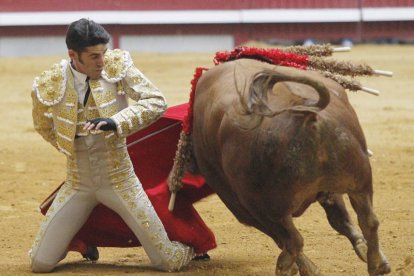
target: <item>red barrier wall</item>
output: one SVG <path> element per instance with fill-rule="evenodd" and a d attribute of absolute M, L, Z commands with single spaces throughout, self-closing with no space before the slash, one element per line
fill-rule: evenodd
<path fill-rule="evenodd" d="M 256 9 L 277 8 L 284 9 L 307 8 L 348 8 L 371 7 L 395 7 L 414 6 L 414 0 L 292 0 L 286 1 L 264 0 L 210 0 L 206 1 L 184 0 L 157 0 L 147 1 L 125 0 L 73 0 L 69 1 L 49 0 L 0 0 L 0 12 L 7 12 L 34 11 L 74 11 L 97 10 L 177 10 L 210 9 Z"/>
<path fill-rule="evenodd" d="M 321 23 L 260 23 L 254 24 L 250 23 L 238 24 L 171 24 L 149 25 L 105 25 L 113 36 L 114 47 L 119 47 L 119 37 L 123 35 L 170 35 L 179 34 L 184 35 L 189 34 L 198 35 L 221 34 L 232 34 L 237 45 L 250 40 L 302 40 L 310 38 L 320 40 L 334 40 L 344 38 L 348 38 L 358 41 L 386 38 L 404 39 L 414 41 L 414 21 L 390 21 L 388 22 L 343 22 Z M 100 10 L 121 11 L 125 10 L 136 11 L 165 10 L 198 10 L 202 9 L 213 10 L 268 9 L 323 8 L 345 8 L 350 9 L 382 7 L 414 7 L 414 0 L 292 0 L 286 1 L 264 0 L 211 0 L 207 1 L 187 0 L 157 0 L 147 1 L 125 0 L 74 0 L 70 1 L 48 0 L 0 0 L 0 11 L 4 12 L 75 11 Z M 6 37 L 21 36 L 56 35 L 64 35 L 67 26 L 40 26 L 0 26 L 0 36 Z"/>

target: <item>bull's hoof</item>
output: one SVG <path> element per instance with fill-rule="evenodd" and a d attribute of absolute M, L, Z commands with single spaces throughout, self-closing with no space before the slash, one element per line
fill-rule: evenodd
<path fill-rule="evenodd" d="M 368 248 L 366 243 L 365 240 L 359 238 L 353 246 L 355 251 L 357 255 L 362 261 L 367 262 L 367 254 Z"/>
<path fill-rule="evenodd" d="M 302 254 L 299 255 L 297 259 L 297 263 L 299 267 L 299 271 L 301 276 L 321 276 L 323 275 L 321 271 L 318 268 L 306 255 L 302 253 Z"/>
<path fill-rule="evenodd" d="M 370 269 L 369 274 L 371 276 L 376 276 L 388 274 L 391 272 L 391 267 L 388 262 L 385 262 L 381 264 L 380 267 L 379 267 L 372 271 Z"/>
<path fill-rule="evenodd" d="M 299 269 L 296 263 L 294 263 L 290 269 L 283 270 L 277 267 L 276 270 L 276 276 L 293 276 L 298 274 L 299 270 Z"/>

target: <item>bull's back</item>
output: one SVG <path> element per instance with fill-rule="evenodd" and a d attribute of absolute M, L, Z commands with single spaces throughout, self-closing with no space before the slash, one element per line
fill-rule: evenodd
<path fill-rule="evenodd" d="M 197 159 L 207 174 L 220 174 L 234 190 L 261 187 L 273 191 L 274 185 L 284 185 L 282 188 L 293 187 L 299 183 L 306 183 L 317 192 L 322 187 L 330 186 L 329 180 L 340 175 L 345 175 L 356 166 L 367 167 L 365 141 L 355 113 L 350 105 L 345 91 L 340 85 L 315 73 L 292 68 L 280 67 L 252 60 L 239 60 L 214 67 L 205 73 L 199 81 L 197 87 L 194 110 L 194 126 L 193 137 Z M 311 120 L 306 120 L 306 114 L 288 111 L 272 117 L 266 117 L 256 128 L 257 116 L 244 114 L 239 94 L 249 88 L 253 75 L 265 69 L 272 69 L 283 74 L 305 76 L 316 79 L 326 85 L 331 94 L 331 103 Z M 278 109 L 307 104 L 318 99 L 315 90 L 306 85 L 290 82 L 275 84 L 268 98 L 268 104 L 271 109 Z M 354 159 L 355 164 L 346 164 Z M 341 188 L 339 184 L 331 189 Z M 240 187 L 241 183 L 245 183 L 246 187 Z"/>
<path fill-rule="evenodd" d="M 332 93 L 331 101 L 330 105 L 340 106 L 340 112 L 347 112 L 353 109 L 349 104 L 346 92 L 340 85 L 332 80 L 328 79 L 313 71 L 307 71 L 295 68 L 271 65 L 267 63 L 249 59 L 241 59 L 224 63 L 214 67 L 205 72 L 198 82 L 196 102 L 204 102 L 200 108 L 209 106 L 209 111 L 219 111 L 233 109 L 240 109 L 239 93 L 245 94 L 244 99 L 246 100 L 247 91 L 252 82 L 252 79 L 256 74 L 265 70 L 272 70 L 283 75 L 303 77 L 304 76 L 318 81 L 324 84 Z M 303 104 L 310 101 L 318 99 L 318 94 L 310 86 L 298 83 L 290 82 L 282 82 L 276 84 L 269 96 L 268 103 L 271 109 L 281 109 Z M 214 103 L 214 106 L 208 105 Z"/>

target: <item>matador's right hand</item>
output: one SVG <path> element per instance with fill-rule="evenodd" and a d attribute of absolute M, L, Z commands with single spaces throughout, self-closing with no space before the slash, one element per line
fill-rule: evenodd
<path fill-rule="evenodd" d="M 85 130 L 95 130 L 112 131 L 116 131 L 116 125 L 114 121 L 112 119 L 108 118 L 95 118 L 97 119 L 88 120 L 84 127 Z"/>

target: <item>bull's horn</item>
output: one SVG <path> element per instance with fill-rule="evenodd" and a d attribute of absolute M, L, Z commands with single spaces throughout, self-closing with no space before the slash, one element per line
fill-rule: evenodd
<path fill-rule="evenodd" d="M 361 87 L 361 90 L 370 94 L 372 94 L 378 96 L 380 93 L 378 90 L 370 88 L 365 87 Z"/>
<path fill-rule="evenodd" d="M 373 152 L 369 149 L 367 149 L 367 153 L 369 157 L 372 157 L 373 156 Z"/>
<path fill-rule="evenodd" d="M 172 192 L 171 194 L 169 203 L 168 208 L 169 211 L 172 212 L 174 208 L 176 196 L 176 192 Z"/>
<path fill-rule="evenodd" d="M 393 76 L 393 72 L 389 71 L 379 70 L 374 70 L 374 74 L 379 75 L 390 77 L 392 77 Z"/>
<path fill-rule="evenodd" d="M 351 51 L 351 47 L 336 47 L 338 48 L 333 48 L 333 52 L 347 52 Z"/>

